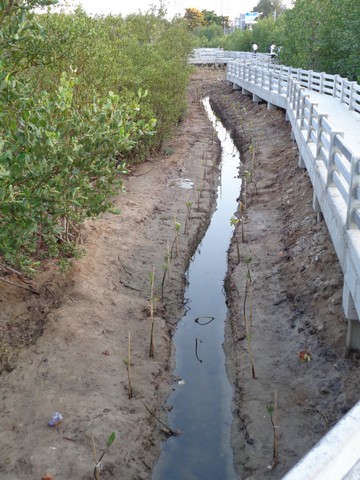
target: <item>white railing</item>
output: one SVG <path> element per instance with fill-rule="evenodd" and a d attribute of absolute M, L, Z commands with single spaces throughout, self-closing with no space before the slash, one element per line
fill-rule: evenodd
<path fill-rule="evenodd" d="M 262 59 L 259 57 L 249 66 L 247 62 L 229 63 L 228 73 L 234 73 L 241 78 L 252 80 L 257 84 L 262 77 L 267 78 L 267 82 L 271 78 L 275 85 L 281 83 L 287 85 L 288 79 L 292 78 L 296 80 L 300 86 L 321 94 L 332 96 L 339 99 L 343 103 L 347 105 L 350 110 L 360 113 L 360 86 L 357 82 L 348 80 L 337 75 L 331 75 L 324 72 L 319 73 L 311 70 L 296 69 L 294 68 L 275 64 L 268 61 L 261 63 Z M 283 90 L 278 90 L 278 93 L 283 93 Z M 257 54 L 260 55 L 268 55 L 266 54 Z"/>
<path fill-rule="evenodd" d="M 205 64 L 210 65 L 223 65 L 228 63 L 236 59 L 248 61 L 252 61 L 255 57 L 253 53 L 252 52 L 248 52 L 226 51 L 221 48 L 199 48 L 193 50 L 192 54 L 189 58 L 189 63 L 197 65 Z M 270 60 L 270 55 L 263 53 L 257 53 L 256 56 L 257 59 L 265 63 Z"/>
<path fill-rule="evenodd" d="M 305 144 L 312 154 L 313 162 L 317 162 L 317 168 L 323 175 L 324 191 L 332 187 L 336 187 L 342 198 L 346 213 L 344 221 L 345 228 L 355 228 L 360 229 L 360 167 L 359 163 L 360 155 L 360 147 L 356 150 L 345 141 L 343 132 L 333 128 L 327 112 L 320 110 L 316 102 L 310 99 L 309 90 L 337 99 L 350 111 L 360 113 L 360 85 L 335 75 L 331 75 L 265 63 L 254 62 L 250 64 L 245 62 L 233 61 L 227 66 L 227 79 L 237 85 L 248 88 L 253 85 L 257 95 L 264 93 L 265 100 L 286 109 L 289 116 L 294 119 L 292 127 L 297 131 L 300 142 Z M 358 136 L 360 135 L 360 118 Z"/>

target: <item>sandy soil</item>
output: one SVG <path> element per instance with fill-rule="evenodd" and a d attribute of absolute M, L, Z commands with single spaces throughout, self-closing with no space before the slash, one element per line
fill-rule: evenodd
<path fill-rule="evenodd" d="M 224 71 L 199 69 L 190 82 L 188 115 L 160 154 L 132 171 L 125 181 L 126 192 L 114 201 L 123 212 L 120 216 L 106 215 L 86 225 L 83 236 L 86 255 L 75 262 L 69 274 L 59 274 L 50 262 L 30 285 L 14 274 L 3 273 L 3 279 L 16 283 L 16 287 L 0 281 L 0 352 L 1 380 L 0 479 L 40 479 L 47 471 L 56 479 L 92 479 L 95 461 L 103 453 L 110 432 L 116 432 L 116 439 L 102 461 L 104 469 L 101 478 L 149 479 L 165 435 L 163 427 L 147 410 L 166 423 L 165 401 L 173 383 L 171 338 L 175 323 L 183 314 L 183 295 L 187 265 L 206 229 L 215 204 L 220 148 L 199 99 L 208 94 L 214 109 L 231 131 L 242 154 L 243 170 L 247 179 L 247 194 L 239 202 L 239 214 L 244 226 L 244 242 L 241 242 L 241 223 L 237 225 L 240 253 L 239 264 L 235 242 L 229 250 L 229 272 L 225 283 L 229 308 L 225 346 L 229 376 L 235 388 L 233 438 L 236 466 L 241 478 L 280 478 L 358 399 L 359 379 L 357 354 L 345 355 L 345 323 L 341 307 L 342 276 L 323 221 L 319 223 L 312 209 L 312 190 L 305 172 L 297 167 L 297 149 L 290 139 L 290 130 L 282 111 L 267 112 L 266 105 L 258 105 L 226 85 Z M 256 379 L 252 379 L 243 314 L 244 299 L 248 264 L 254 286 L 251 337 Z M 267 409 L 276 390 L 278 398 L 279 464 L 271 470 L 267 467 L 273 463 L 273 430 Z M 189 181 L 197 184 L 204 175 L 206 180 L 199 207 L 193 208 L 188 233 L 184 231 L 188 202 L 195 202 L 196 191 L 184 187 Z M 155 278 L 154 356 L 149 358 L 151 278 L 153 270 Z M 56 428 L 47 425 L 53 411 L 61 412 L 64 420 Z M 163 287 L 164 265 L 169 251 L 173 254 Z M 130 365 L 133 395 L 130 399 L 126 364 Z M 301 362 L 299 356 L 304 350 L 310 355 L 310 362 Z M 181 224 L 177 249 L 175 221 Z M 37 295 L 18 286 L 37 290 Z"/>

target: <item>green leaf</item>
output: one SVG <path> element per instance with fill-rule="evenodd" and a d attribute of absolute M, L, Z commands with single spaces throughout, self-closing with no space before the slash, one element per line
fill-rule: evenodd
<path fill-rule="evenodd" d="M 116 436 L 115 432 L 112 432 L 109 436 L 107 440 L 107 447 L 110 447 L 114 441 Z"/>

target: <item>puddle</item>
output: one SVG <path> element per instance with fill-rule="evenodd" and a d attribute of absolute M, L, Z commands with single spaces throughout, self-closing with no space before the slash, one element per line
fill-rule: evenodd
<path fill-rule="evenodd" d="M 177 186 L 181 188 L 187 189 L 191 189 L 194 187 L 194 183 L 189 179 L 185 178 L 178 178 L 173 180 L 169 183 L 169 187 Z"/>
<path fill-rule="evenodd" d="M 237 479 L 233 464 L 233 454 L 230 442 L 230 433 L 232 420 L 231 405 L 233 391 L 226 374 L 223 346 L 224 336 L 224 325 L 227 312 L 223 284 L 227 268 L 227 254 L 233 230 L 230 220 L 237 208 L 236 199 L 239 196 L 241 181 L 238 177 L 239 154 L 228 133 L 212 112 L 208 99 L 204 99 L 204 105 L 222 144 L 221 173 L 221 184 L 218 189 L 217 207 L 204 238 L 192 259 L 187 273 L 188 285 L 185 294 L 187 312 L 178 323 L 173 340 L 175 348 L 175 367 L 174 376 L 178 379 L 168 400 L 169 411 L 168 422 L 172 429 L 183 431 L 181 435 L 170 438 L 163 443 L 161 455 L 152 475 L 152 480 L 230 480 Z"/>

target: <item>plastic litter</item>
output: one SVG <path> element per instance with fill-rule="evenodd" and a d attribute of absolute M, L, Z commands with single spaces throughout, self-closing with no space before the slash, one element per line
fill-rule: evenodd
<path fill-rule="evenodd" d="M 42 478 L 41 480 L 54 480 L 54 477 L 49 473 L 45 473 Z"/>
<path fill-rule="evenodd" d="M 51 414 L 51 419 L 48 423 L 48 426 L 52 427 L 57 426 L 62 422 L 63 418 L 63 417 L 60 412 L 55 412 Z"/>

